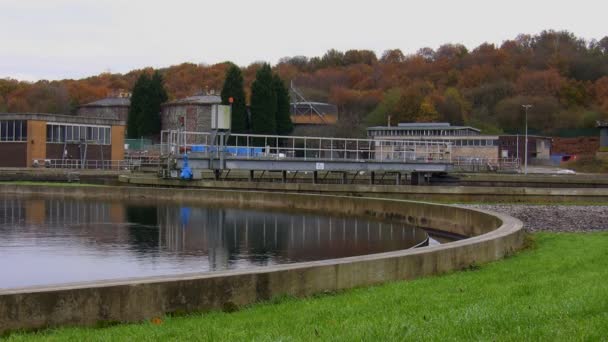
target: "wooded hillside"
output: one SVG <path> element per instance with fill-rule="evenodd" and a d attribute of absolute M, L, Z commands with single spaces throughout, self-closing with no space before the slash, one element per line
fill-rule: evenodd
<path fill-rule="evenodd" d="M 522 104 L 533 104 L 529 117 L 529 125 L 533 132 L 551 134 L 560 129 L 590 128 L 594 126 L 595 120 L 608 117 L 608 36 L 598 40 L 586 41 L 569 32 L 545 31 L 537 35 L 520 35 L 497 46 L 493 44 L 483 44 L 470 51 L 460 44 L 445 44 L 436 49 L 423 48 L 413 55 L 404 55 L 399 49 L 387 50 L 380 56 L 369 50 L 330 51 L 319 57 L 296 56 L 283 58 L 273 68 L 288 85 L 291 79 L 310 100 L 335 103 L 340 111 L 339 131 L 341 135 L 361 135 L 367 125 L 386 124 L 389 114 L 393 124 L 400 121 L 445 121 L 476 126 L 487 132 L 514 131 L 523 129 L 523 117 Z M 141 72 L 152 72 L 151 68 L 123 74 L 103 74 L 79 80 L 43 81 L 32 83 L 0 78 L 0 112 L 37 112 L 70 113 L 79 105 L 101 98 L 120 89 L 130 90 Z M 199 65 L 186 63 L 160 70 L 170 99 L 181 98 L 203 90 L 220 90 L 229 64 Z M 255 63 L 242 68 L 245 88 L 249 90 L 261 63 Z"/>

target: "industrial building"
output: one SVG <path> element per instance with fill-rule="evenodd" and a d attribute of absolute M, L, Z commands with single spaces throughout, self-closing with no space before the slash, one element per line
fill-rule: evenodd
<path fill-rule="evenodd" d="M 130 93 L 121 92 L 114 96 L 112 96 L 79 106 L 76 112 L 78 116 L 93 118 L 112 119 L 114 120 L 127 121 L 130 105 Z"/>
<path fill-rule="evenodd" d="M 468 126 L 453 126 L 448 123 L 400 123 L 396 126 L 383 126 L 369 127 L 366 132 L 369 138 L 377 140 L 417 140 L 433 142 L 446 142 L 451 143 L 451 159 L 457 162 L 461 160 L 465 161 L 473 159 L 492 160 L 504 158 L 517 158 L 523 161 L 525 153 L 525 135 L 483 135 L 479 129 Z M 551 143 L 551 137 L 528 135 L 528 160 L 532 162 L 550 161 Z"/>
<path fill-rule="evenodd" d="M 290 112 L 291 120 L 294 125 L 327 125 L 336 124 L 338 117 L 338 110 L 336 105 L 318 102 L 294 102 L 290 104 Z"/>
<path fill-rule="evenodd" d="M 88 160 L 101 161 L 124 160 L 124 145 L 125 125 L 124 121 L 110 119 L 51 114 L 17 113 L 0 113 L 0 167 L 15 167 L 48 166 L 55 162 L 69 160 L 78 162 Z"/>
<path fill-rule="evenodd" d="M 183 129 L 187 131 L 200 132 L 207 132 L 211 131 L 211 119 L 212 109 L 216 106 L 222 103 L 220 95 L 211 94 L 199 94 L 185 98 L 165 103 L 161 105 L 161 124 L 162 130 L 176 130 Z"/>

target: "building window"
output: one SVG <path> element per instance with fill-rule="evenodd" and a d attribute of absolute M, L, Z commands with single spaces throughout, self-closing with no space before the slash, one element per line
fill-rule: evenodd
<path fill-rule="evenodd" d="M 27 141 L 27 121 L 23 120 L 0 120 L 0 142 L 23 142 Z"/>
<path fill-rule="evenodd" d="M 73 124 L 65 124 L 47 123 L 47 142 L 52 143 L 74 143 L 84 140 L 88 143 L 94 144 L 109 145 L 111 142 L 111 128 L 107 126 L 79 125 Z"/>

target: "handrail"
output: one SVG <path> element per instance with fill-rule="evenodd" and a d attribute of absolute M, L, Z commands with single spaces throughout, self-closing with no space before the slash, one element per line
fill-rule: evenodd
<path fill-rule="evenodd" d="M 438 162 L 442 163 L 451 162 L 451 150 L 452 144 L 448 142 L 434 142 L 415 140 L 380 140 L 372 139 L 269 135 L 251 134 L 230 134 L 225 146 L 219 148 L 216 142 L 218 138 L 211 132 L 199 132 L 177 131 L 161 131 L 161 155 L 165 156 L 191 152 L 199 152 L 218 159 L 221 153 L 226 158 L 266 159 L 332 160 L 377 161 L 390 161 L 434 163 Z"/>

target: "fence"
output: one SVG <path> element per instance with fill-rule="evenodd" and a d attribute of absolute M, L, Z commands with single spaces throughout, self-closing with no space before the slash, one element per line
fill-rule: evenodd
<path fill-rule="evenodd" d="M 153 143 L 151 139 L 148 139 L 140 138 L 138 139 L 125 139 L 125 144 L 128 145 L 128 149 L 131 150 L 143 150 L 147 149 L 151 146 L 153 146 Z"/>
<path fill-rule="evenodd" d="M 162 131 L 161 136 L 161 155 L 165 156 L 191 152 L 201 153 L 211 157 L 219 157 L 221 153 L 226 157 L 230 157 L 246 159 L 287 159 L 316 160 L 384 161 L 423 162 L 449 163 L 451 159 L 451 144 L 446 142 L 432 142 L 408 140 L 383 140 L 290 136 L 241 134 L 231 134 L 226 141 L 226 145 L 218 144 L 219 138 L 214 133 L 167 131 Z"/>
<path fill-rule="evenodd" d="M 117 160 L 91 160 L 69 159 L 34 159 L 32 165 L 35 167 L 63 169 L 84 169 L 107 170 L 136 170 L 145 167 L 159 167 L 160 163 L 160 159 L 144 158 L 133 158 L 135 159 Z"/>
<path fill-rule="evenodd" d="M 459 171 L 471 172 L 492 171 L 512 171 L 519 170 L 521 166 L 521 160 L 518 158 L 476 158 L 472 157 L 470 158 L 455 158 L 453 162 L 454 170 Z"/>

